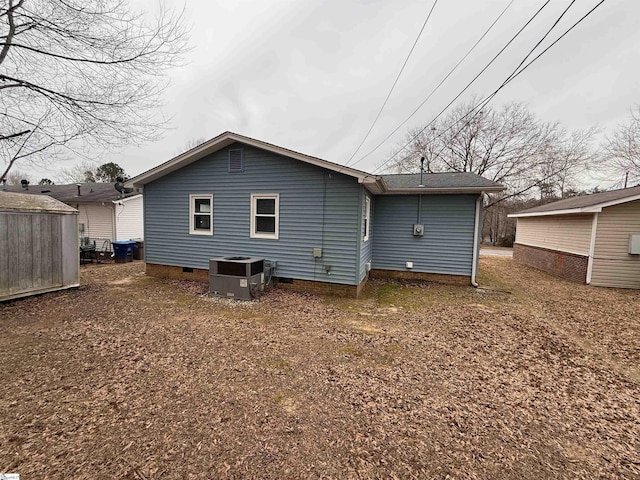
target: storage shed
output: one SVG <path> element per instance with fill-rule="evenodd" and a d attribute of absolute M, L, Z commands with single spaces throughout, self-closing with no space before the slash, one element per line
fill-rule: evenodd
<path fill-rule="evenodd" d="M 0 301 L 79 286 L 79 257 L 78 212 L 71 207 L 48 196 L 4 192 L 0 192 Z"/>
<path fill-rule="evenodd" d="M 571 280 L 596 286 L 628 288 L 640 288 L 640 186 L 570 198 L 522 211 L 508 216 L 517 218 L 516 240 L 514 246 L 514 259 L 519 262 Z"/>

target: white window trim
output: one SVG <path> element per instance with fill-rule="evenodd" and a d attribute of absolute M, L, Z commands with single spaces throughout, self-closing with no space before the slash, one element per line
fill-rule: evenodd
<path fill-rule="evenodd" d="M 364 231 L 363 241 L 368 241 L 370 237 L 371 219 L 371 200 L 369 196 L 365 196 L 365 206 L 364 219 L 366 220 L 365 233 Z"/>
<path fill-rule="evenodd" d="M 213 194 L 189 194 L 189 233 L 192 235 L 204 235 L 213 236 Z M 195 205 L 195 201 L 200 199 L 208 199 L 210 202 L 211 211 L 209 212 L 210 220 L 210 228 L 208 231 L 202 230 L 196 230 L 194 227 Z"/>
<path fill-rule="evenodd" d="M 279 239 L 279 194 L 275 193 L 262 193 L 260 194 L 251 194 L 251 208 L 250 231 L 250 238 L 273 239 Z M 275 199 L 275 234 L 262 233 L 258 233 L 255 231 L 256 227 L 255 217 L 256 219 L 256 207 L 258 199 Z"/>

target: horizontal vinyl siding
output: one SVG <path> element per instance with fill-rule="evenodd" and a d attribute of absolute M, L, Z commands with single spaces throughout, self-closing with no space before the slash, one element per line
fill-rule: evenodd
<path fill-rule="evenodd" d="M 534 217 L 522 217 L 517 219 L 516 243 L 582 255 L 589 255 L 590 248 L 593 214 L 584 215 L 565 215 Z"/>
<path fill-rule="evenodd" d="M 77 208 L 79 212 L 78 219 L 78 224 L 84 224 L 85 228 L 83 233 L 80 233 L 81 236 L 103 239 L 114 240 L 113 216 L 114 208 L 112 202 L 105 202 L 105 204 L 85 204 L 71 205 L 72 207 Z"/>
<path fill-rule="evenodd" d="M 349 284 L 354 284 L 356 280 L 358 207 L 361 187 L 355 179 L 295 160 L 239 144 L 235 144 L 198 161 L 145 186 L 145 261 L 151 263 L 206 269 L 210 258 L 232 255 L 250 255 L 277 261 L 277 276 Z M 279 240 L 250 238 L 250 210 L 252 193 L 279 193 Z M 189 235 L 189 194 L 213 194 L 213 236 Z M 228 173 L 228 149 L 244 148 L 244 173 Z M 313 257 L 313 247 L 323 248 L 323 256 L 317 260 Z M 331 267 L 328 274 L 325 265 Z"/>
<path fill-rule="evenodd" d="M 640 288 L 640 255 L 628 255 L 628 243 L 630 234 L 640 234 L 640 200 L 606 208 L 598 214 L 598 219 L 591 284 L 595 286 L 601 286 L 631 288 Z"/>
<path fill-rule="evenodd" d="M 120 204 L 115 204 L 116 234 L 117 240 L 123 240 L 144 238 L 143 215 L 143 197 L 140 196 L 120 202 Z"/>
<path fill-rule="evenodd" d="M 417 221 L 418 203 L 418 195 L 392 195 L 390 196 L 377 196 L 375 200 L 375 214 L 373 224 L 373 244 L 372 261 L 374 269 L 397 270 L 407 270 L 404 263 L 408 261 L 414 262 L 412 271 L 442 274 L 471 275 L 472 267 L 476 195 L 424 195 L 422 199 L 422 210 L 421 221 L 426 229 L 423 236 L 413 236 L 413 224 Z"/>

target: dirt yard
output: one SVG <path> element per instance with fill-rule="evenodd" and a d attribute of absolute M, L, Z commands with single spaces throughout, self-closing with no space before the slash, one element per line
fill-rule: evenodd
<path fill-rule="evenodd" d="M 447 478 L 474 479 L 639 478 L 640 466 L 640 292 L 591 288 L 564 282 L 513 263 L 510 258 L 482 258 L 480 282 L 486 289 L 432 285 L 370 283 L 362 300 L 326 298 L 272 290 L 258 302 L 239 303 L 207 298 L 203 285 L 145 277 L 142 264 L 83 266 L 83 288 L 0 304 L 0 472 L 19 472 L 22 478 L 90 479 L 321 478 Z"/>

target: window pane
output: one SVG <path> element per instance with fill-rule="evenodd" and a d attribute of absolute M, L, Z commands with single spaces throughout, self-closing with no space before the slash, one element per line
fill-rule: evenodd
<path fill-rule="evenodd" d="M 195 213 L 210 213 L 211 211 L 211 206 L 210 199 L 195 199 Z"/>
<path fill-rule="evenodd" d="M 210 216 L 208 215 L 195 215 L 194 218 L 194 229 L 197 230 L 210 230 L 211 226 Z"/>
<path fill-rule="evenodd" d="M 257 216 L 256 219 L 256 233 L 275 233 L 275 217 L 261 217 Z"/>
<path fill-rule="evenodd" d="M 257 214 L 270 214 L 275 215 L 275 199 L 256 199 L 256 206 Z"/>

